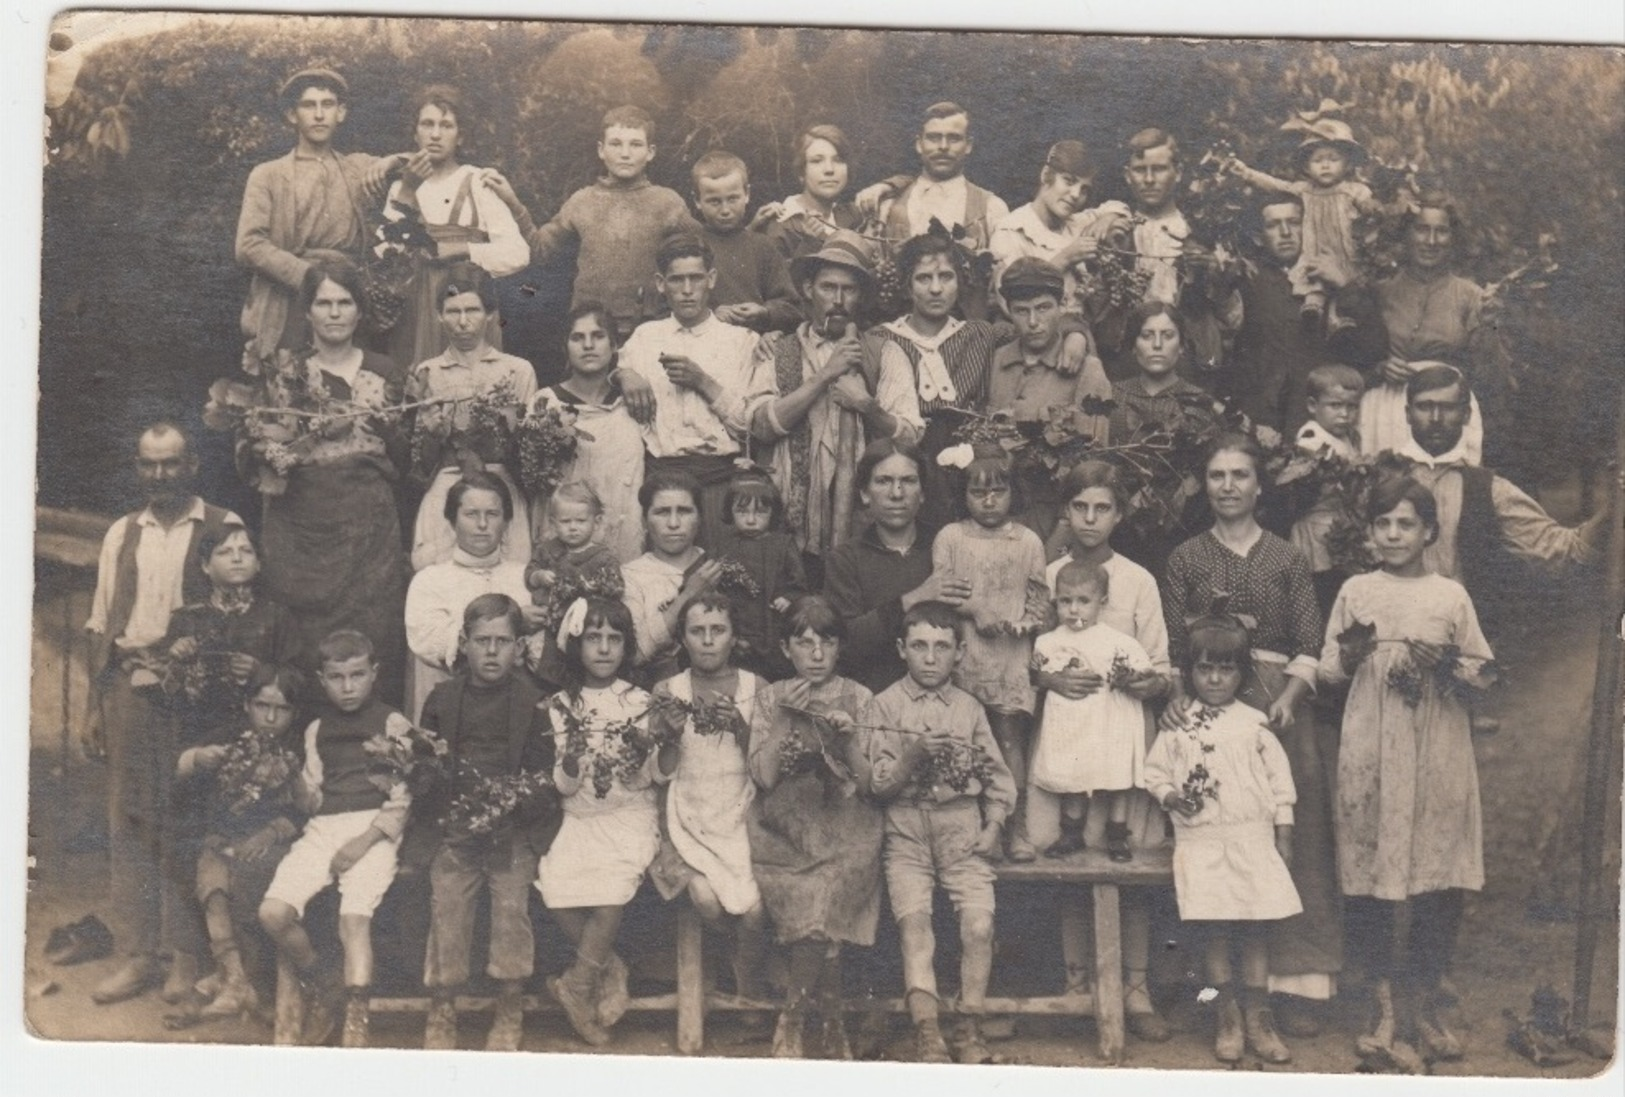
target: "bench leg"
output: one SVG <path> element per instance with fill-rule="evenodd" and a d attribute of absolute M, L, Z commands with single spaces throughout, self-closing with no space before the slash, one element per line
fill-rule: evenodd
<path fill-rule="evenodd" d="M 1115 1064 L 1122 1060 L 1125 1042 L 1125 1025 L 1122 968 L 1119 887 L 1110 883 L 1098 883 L 1093 886 L 1094 908 L 1096 980 L 1094 1006 L 1102 1060 Z"/>
<path fill-rule="evenodd" d="M 681 1054 L 698 1054 L 703 1050 L 704 1034 L 705 992 L 702 951 L 703 931 L 701 919 L 691 905 L 684 903 L 678 912 L 676 956 L 677 980 L 677 1048 Z"/>
<path fill-rule="evenodd" d="M 275 1013 L 273 1035 L 273 1044 L 281 1046 L 296 1045 L 300 1043 L 304 1020 L 304 1005 L 303 996 L 297 973 L 290 962 L 279 956 L 277 964 Z"/>

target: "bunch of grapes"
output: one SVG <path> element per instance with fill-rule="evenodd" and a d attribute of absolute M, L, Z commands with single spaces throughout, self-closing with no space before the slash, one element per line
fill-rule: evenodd
<path fill-rule="evenodd" d="M 410 255 L 404 251 L 391 249 L 371 259 L 363 269 L 362 290 L 364 310 L 369 324 L 378 333 L 390 332 L 399 323 L 408 306 L 408 291 L 416 270 Z"/>
<path fill-rule="evenodd" d="M 1217 800 L 1219 783 L 1217 779 L 1212 778 L 1204 763 L 1198 762 L 1190 770 L 1181 787 L 1181 800 L 1190 808 L 1199 811 L 1206 799 Z"/>
<path fill-rule="evenodd" d="M 1120 691 L 1126 691 L 1129 685 L 1135 678 L 1136 672 L 1127 653 L 1121 650 L 1116 650 L 1113 656 L 1106 679 L 1108 687 Z"/>
<path fill-rule="evenodd" d="M 754 576 L 743 563 L 731 557 L 723 556 L 718 558 L 721 566 L 721 572 L 717 580 L 717 589 L 732 598 L 750 600 L 762 597 L 763 590 Z"/>
<path fill-rule="evenodd" d="M 554 405 L 531 413 L 519 422 L 516 433 L 519 479 L 526 490 L 539 498 L 547 498 L 557 488 L 567 470 L 577 457 L 578 435 L 575 427 L 576 415 L 573 410 Z"/>
<path fill-rule="evenodd" d="M 985 787 L 992 779 L 995 769 L 993 759 L 980 745 L 956 740 L 932 754 L 917 782 L 926 790 L 941 785 L 961 794 L 970 793 L 974 783 L 979 787 Z"/>
<path fill-rule="evenodd" d="M 1103 245 L 1097 253 L 1089 273 L 1087 295 L 1115 310 L 1128 310 L 1143 300 L 1150 281 L 1150 271 L 1140 270 L 1135 256 L 1114 247 Z"/>
<path fill-rule="evenodd" d="M 1386 685 L 1400 695 L 1409 708 L 1418 708 L 1425 693 L 1426 679 L 1420 668 L 1409 658 L 1391 664 L 1386 677 Z"/>
<path fill-rule="evenodd" d="M 546 774 L 538 772 L 524 772 L 499 777 L 485 776 L 468 766 L 458 784 L 463 790 L 452 802 L 441 822 L 448 832 L 476 837 L 491 834 L 511 816 L 554 785 Z"/>
<path fill-rule="evenodd" d="M 780 740 L 779 751 L 780 773 L 785 776 L 812 770 L 822 755 L 822 749 L 818 743 L 809 741 L 798 729 L 792 729 Z"/>
<path fill-rule="evenodd" d="M 249 729 L 229 745 L 225 757 L 215 773 L 216 788 L 231 813 L 240 814 L 263 799 L 284 789 L 298 768 L 298 760 L 293 753 L 280 745 L 274 738 Z"/>

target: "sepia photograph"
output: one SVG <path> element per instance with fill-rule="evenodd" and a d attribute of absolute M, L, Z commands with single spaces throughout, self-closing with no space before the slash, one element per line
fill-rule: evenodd
<path fill-rule="evenodd" d="M 35 432 L 30 669 L 20 936 L 20 1026 L 33 1042 L 255 1053 L 262 1070 L 311 1048 L 390 1050 L 389 1066 L 620 1056 L 1042 1067 L 1054 1081 L 1301 1075 L 1579 1080 L 1615 1069 L 1620 993 L 1622 631 L 1625 591 L 1625 59 L 1621 45 L 1295 37 L 1139 35 L 929 26 L 798 26 L 798 8 L 743 22 L 222 11 L 73 10 L 38 15 L 27 50 L 44 51 L 44 138 L 15 164 L 39 179 L 38 246 L 13 261 L 38 270 L 37 391 L 18 390 Z M 760 1067 L 765 1085 L 876 1084 L 875 1069 Z M 1014 1076 L 945 1068 L 903 1077 L 973 1087 Z"/>

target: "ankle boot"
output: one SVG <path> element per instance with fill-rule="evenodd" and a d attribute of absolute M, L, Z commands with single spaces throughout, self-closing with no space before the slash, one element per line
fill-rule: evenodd
<path fill-rule="evenodd" d="M 600 973 L 597 1004 L 597 1019 L 606 1029 L 614 1026 L 626 1013 L 630 1003 L 630 997 L 628 984 L 629 972 L 625 962 L 613 950 L 606 959 Z"/>
<path fill-rule="evenodd" d="M 1262 1061 L 1274 1064 L 1290 1063 L 1291 1055 L 1275 1028 L 1272 1012 L 1267 1003 L 1267 993 L 1261 989 L 1249 989 L 1248 994 L 1248 1005 L 1244 1012 L 1245 1042 Z"/>
<path fill-rule="evenodd" d="M 195 985 L 199 976 L 199 967 L 197 957 L 190 952 L 178 951 L 172 958 L 168 973 L 160 992 L 161 999 L 168 1004 L 178 1004 L 195 995 Z"/>
<path fill-rule="evenodd" d="M 493 1020 L 487 1036 L 486 1051 L 518 1051 L 522 1039 L 523 1021 L 523 1007 L 522 984 L 520 980 L 503 980 L 495 1000 Z"/>
<path fill-rule="evenodd" d="M 1024 789 L 1019 791 L 1016 809 L 1006 822 L 1005 845 L 1005 855 L 1011 863 L 1019 864 L 1030 863 L 1036 860 L 1037 852 L 1028 836 L 1026 821 L 1027 793 Z"/>
<path fill-rule="evenodd" d="M 1419 1049 L 1429 1060 L 1454 1061 L 1463 1058 L 1464 1052 L 1461 1040 L 1449 1026 L 1441 998 L 1436 988 L 1422 992 L 1419 996 L 1417 1019 L 1417 1028 L 1421 1045 Z"/>
<path fill-rule="evenodd" d="M 457 1030 L 457 1017 L 453 996 L 449 993 L 437 992 L 432 996 L 425 1023 L 424 1050 L 452 1050 L 456 1048 Z"/>
<path fill-rule="evenodd" d="M 369 1045 L 370 1025 L 370 1008 L 369 987 L 348 987 L 346 994 L 341 1046 L 348 1048 L 365 1048 Z"/>
<path fill-rule="evenodd" d="M 258 993 L 247 977 L 236 946 L 232 945 L 229 949 L 217 950 L 217 957 L 223 976 L 219 988 L 210 1001 L 199 1011 L 202 1017 L 224 1017 L 250 1013 L 258 1007 Z"/>
<path fill-rule="evenodd" d="M 1393 983 L 1387 979 L 1379 979 L 1372 986 L 1372 1018 L 1369 1030 L 1355 1039 L 1356 1052 L 1371 1068 L 1382 1072 L 1404 1074 L 1422 1074 L 1426 1067 L 1413 1047 L 1401 1037 L 1401 1025 Z"/>
<path fill-rule="evenodd" d="M 1085 821 L 1082 817 L 1074 819 L 1063 816 L 1060 822 L 1060 831 L 1058 839 L 1044 850 L 1045 857 L 1057 858 L 1081 851 L 1086 848 L 1084 838 Z"/>
<path fill-rule="evenodd" d="M 772 1040 L 772 1057 L 797 1059 L 804 1057 L 803 1043 L 806 1015 L 806 995 L 804 991 L 791 991 L 783 1009 L 779 1014 Z"/>
<path fill-rule="evenodd" d="M 1129 830 L 1127 824 L 1122 822 L 1107 822 L 1106 827 L 1106 834 L 1109 860 L 1118 863 L 1125 863 L 1131 861 L 1133 857 L 1129 844 Z"/>
<path fill-rule="evenodd" d="M 564 1009 L 571 1026 L 582 1040 L 593 1046 L 601 1046 L 609 1042 L 609 1032 L 598 1022 L 595 995 L 598 976 L 595 968 L 588 968 L 584 959 L 562 975 L 547 977 L 546 984 L 548 990 Z"/>

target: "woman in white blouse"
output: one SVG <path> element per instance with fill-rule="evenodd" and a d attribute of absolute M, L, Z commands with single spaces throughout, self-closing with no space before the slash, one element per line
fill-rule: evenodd
<path fill-rule="evenodd" d="M 525 560 L 504 560 L 501 548 L 504 535 L 514 515 L 514 503 L 507 486 L 498 478 L 485 472 L 469 472 L 449 489 L 444 512 L 455 533 L 456 546 L 449 561 L 430 565 L 414 575 L 405 600 L 406 639 L 413 656 L 410 667 L 409 715 L 415 722 L 432 687 L 450 677 L 458 655 L 462 617 L 467 604 L 482 593 L 504 593 L 515 599 L 525 611 L 528 625 L 535 626 L 541 610 L 534 606 L 524 580 Z"/>

